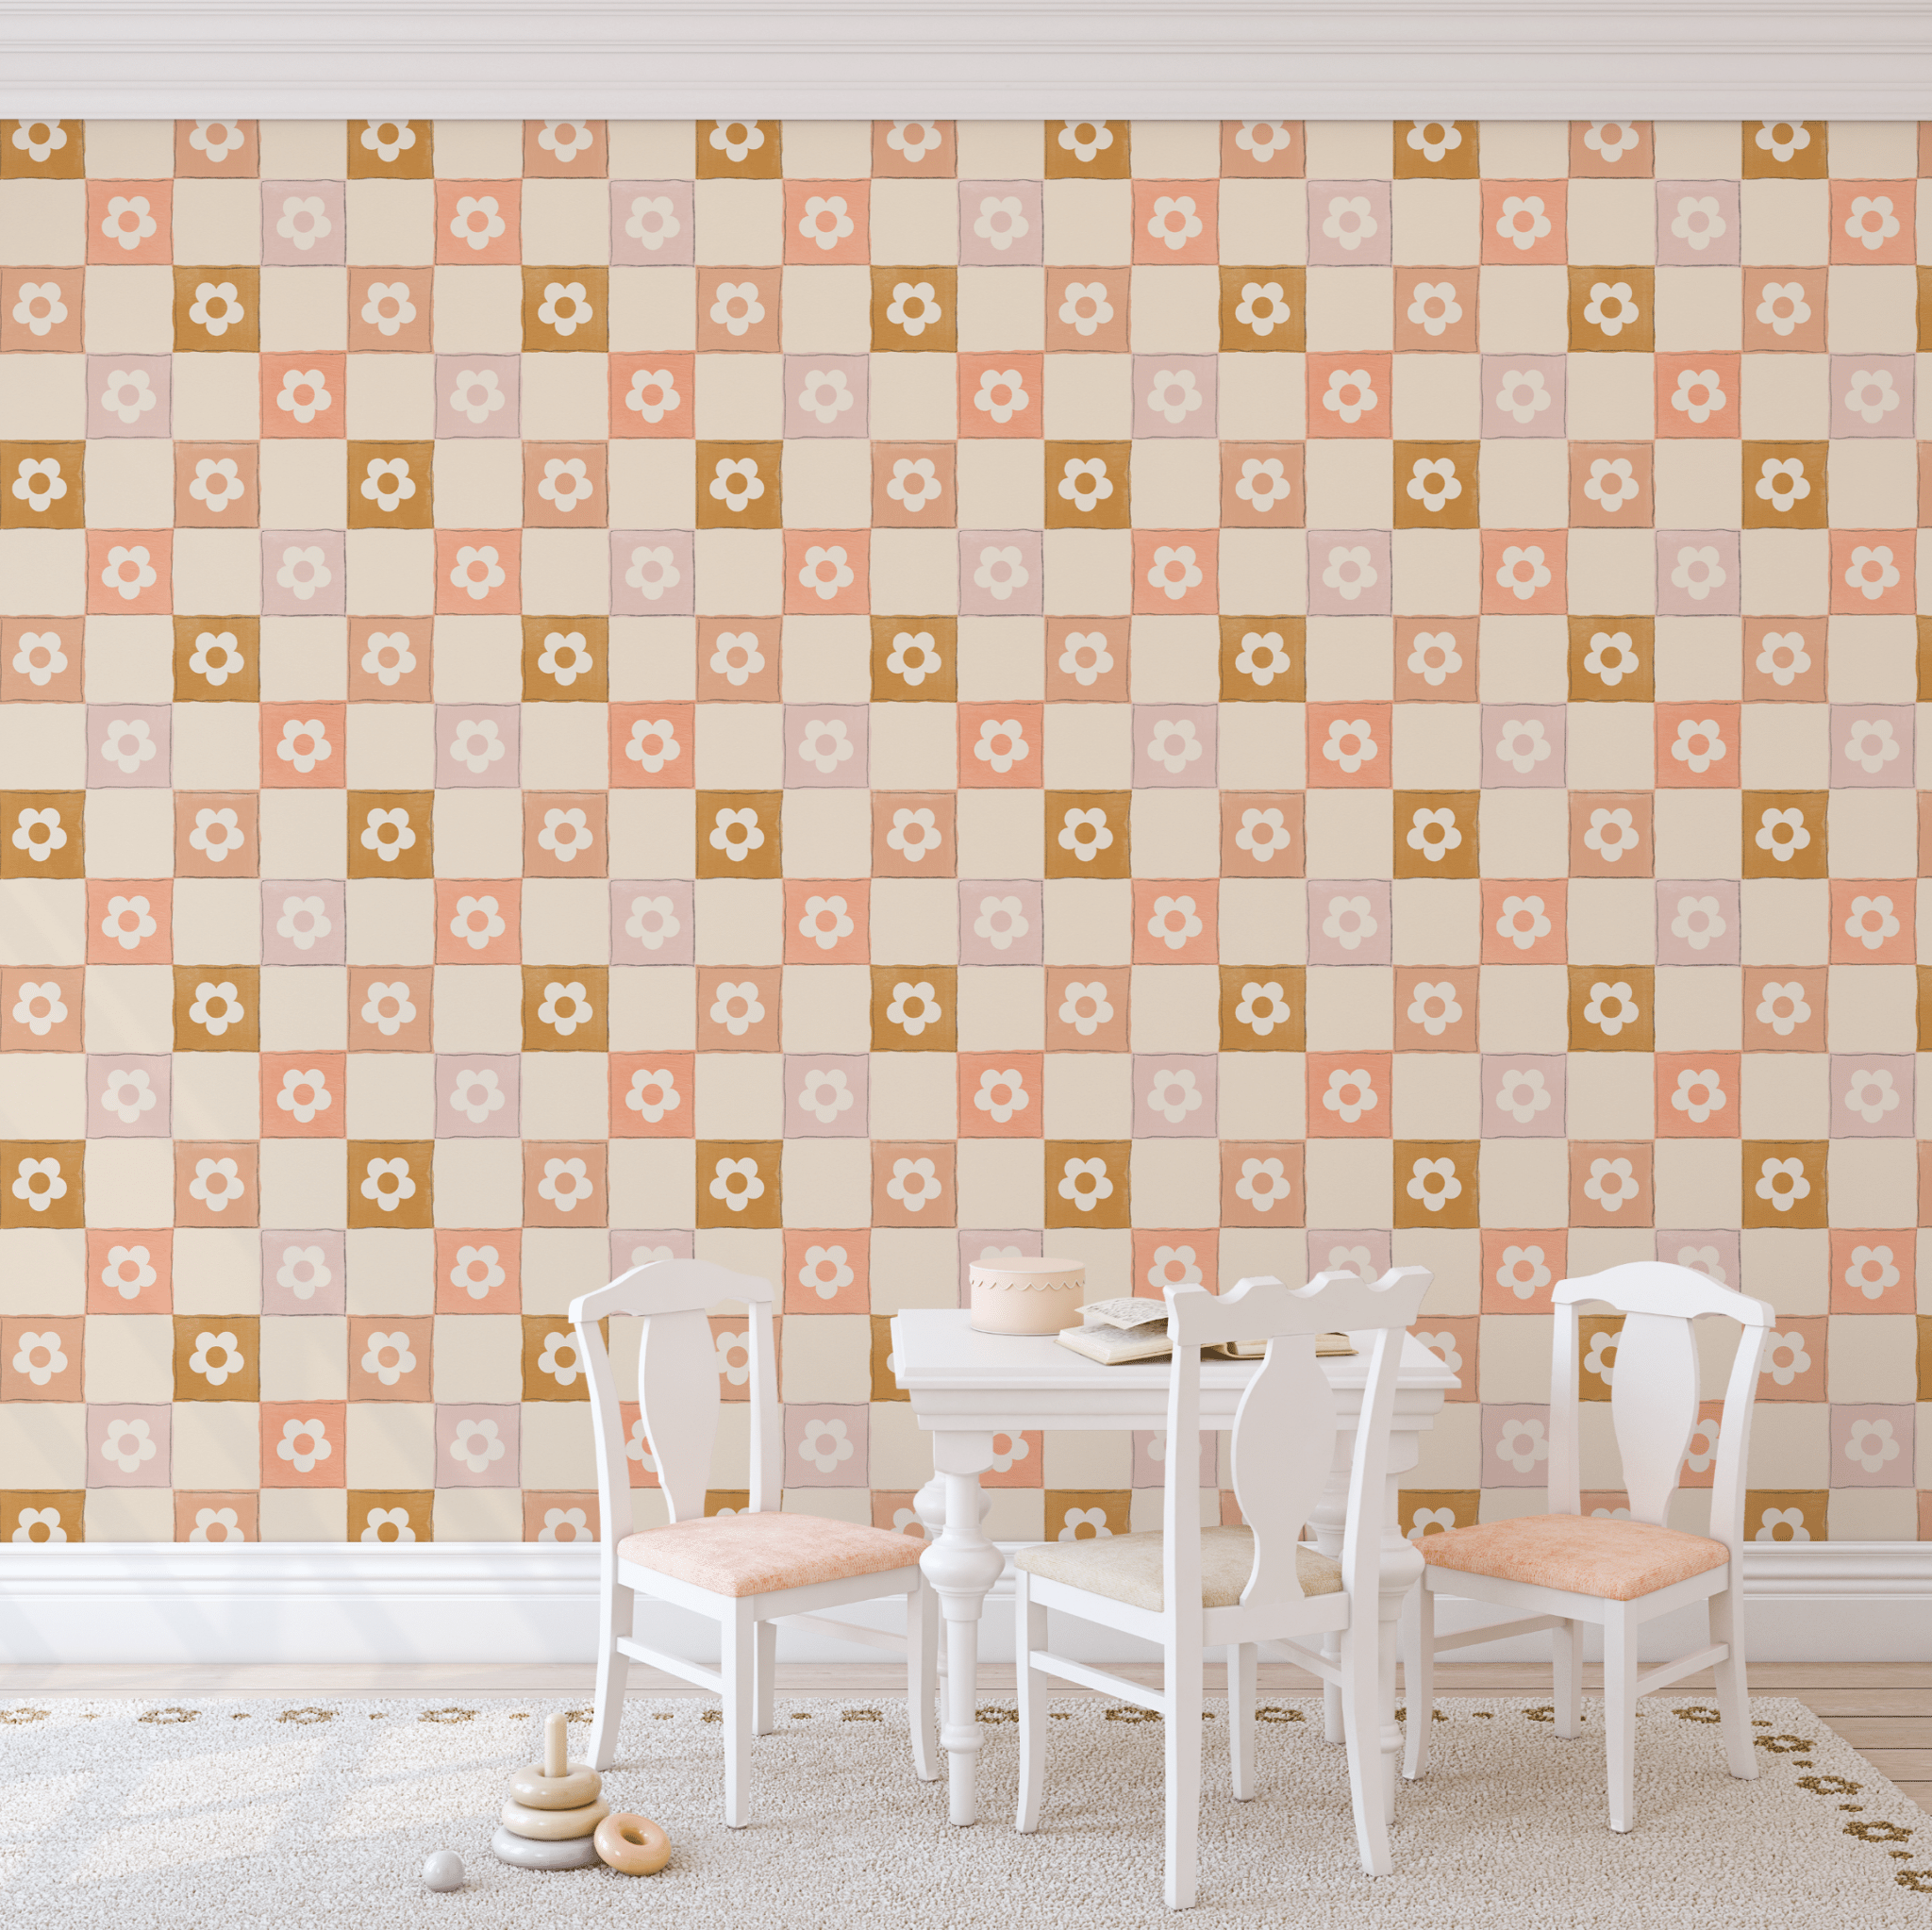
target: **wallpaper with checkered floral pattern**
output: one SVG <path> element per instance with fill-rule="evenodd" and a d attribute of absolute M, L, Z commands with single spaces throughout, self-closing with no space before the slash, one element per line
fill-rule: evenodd
<path fill-rule="evenodd" d="M 1932 1537 L 1932 1301 L 1918 1276 L 1928 1194 L 1914 1086 L 1929 1022 L 1915 881 L 1928 867 L 1915 725 L 1932 674 L 1918 578 L 1928 477 L 1915 384 L 1932 324 L 1919 199 L 1928 130 L 1852 124 L 296 123 L 0 123 L 0 1527 L 11 1539 L 573 1539 L 597 1531 L 590 1426 L 566 1304 L 641 1257 L 696 1253 L 778 1281 L 786 1506 L 905 1529 L 931 1457 L 891 1372 L 889 1316 L 956 1304 L 984 1252 L 1082 1258 L 1096 1294 L 1416 1261 L 1436 1273 L 1422 1335 L 1461 1375 L 1402 1498 L 1410 1533 L 1542 1506 L 1553 1279 L 1657 1255 L 1775 1304 L 1751 1457 L 1750 1530 L 1761 1539 Z M 1158 1436 L 1002 1437 L 988 1527 L 1016 1539 L 1157 1520 Z M 1602 1408 L 1587 1409 L 1586 1506 L 1623 1505 Z M 743 1320 L 713 1316 L 727 1420 L 746 1416 Z M 745 1429 L 724 1431 L 710 1506 L 742 1505 Z M 1684 1522 L 1711 1478 L 1714 1402 L 1685 1461 Z M 1607 1397 L 1616 1323 L 1592 1322 L 1582 1391 Z M 632 1407 L 631 1477 L 652 1520 L 654 1463 Z"/>

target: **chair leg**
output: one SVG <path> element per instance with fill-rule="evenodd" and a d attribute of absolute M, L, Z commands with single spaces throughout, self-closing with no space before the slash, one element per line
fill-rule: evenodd
<path fill-rule="evenodd" d="M 1574 1620 L 1564 1620 L 1553 1631 L 1553 1709 L 1556 1733 L 1561 1739 L 1574 1739 L 1579 1734 L 1581 1677 L 1581 1625 Z"/>
<path fill-rule="evenodd" d="M 1425 1574 L 1417 1591 L 1418 1631 L 1415 1645 L 1405 1661 L 1406 1725 L 1405 1778 L 1418 1779 L 1427 1769 L 1430 1751 L 1430 1730 L 1433 1719 L 1433 1681 L 1435 1663 L 1435 1598 Z"/>
<path fill-rule="evenodd" d="M 1637 1663 L 1637 1623 L 1620 1604 L 1607 1604 L 1604 1630 L 1604 1705 L 1610 1829 L 1621 1834 L 1632 1829 Z"/>
<path fill-rule="evenodd" d="M 1741 1642 L 1741 1614 L 1735 1579 L 1732 1587 L 1708 1599 L 1709 1641 L 1725 1644 L 1728 1654 L 1714 1669 L 1716 1689 L 1729 1770 L 1735 1778 L 1757 1779 L 1758 1772 L 1749 1714 L 1745 1662 Z"/>
<path fill-rule="evenodd" d="M 1168 1703 L 1165 1728 L 1165 1766 L 1166 1841 L 1165 1899 L 1170 1908 L 1191 1908 L 1196 1897 L 1203 1687 L 1203 1654 L 1196 1622 L 1194 1639 L 1168 1642 L 1163 1681 Z"/>
<path fill-rule="evenodd" d="M 938 1627 L 938 1594 L 922 1577 L 919 1585 L 907 1598 L 908 1677 L 908 1720 L 915 1773 L 922 1781 L 934 1781 L 941 1774 L 937 1753 L 934 1716 L 937 1678 Z"/>
<path fill-rule="evenodd" d="M 1361 1866 L 1368 1876 L 1387 1875 L 1391 1867 L 1382 1785 L 1382 1757 L 1380 1748 L 1379 1628 L 1371 1605 L 1358 1622 L 1353 1604 L 1351 1621 L 1341 1637 L 1341 1655 L 1342 1717 L 1352 1804 Z M 1419 1706 L 1412 1694 L 1407 1709 L 1411 1739 L 1426 1730 L 1431 1718 L 1427 1705 Z"/>
<path fill-rule="evenodd" d="M 1257 1643 L 1229 1644 L 1226 1651 L 1228 1724 L 1233 1794 L 1238 1801 L 1250 1800 L 1254 1793 L 1254 1734 L 1257 1654 Z"/>
<path fill-rule="evenodd" d="M 722 1670 L 724 1687 L 723 1710 L 725 1760 L 725 1822 L 730 1828 L 743 1828 L 749 1822 L 748 1777 L 755 1699 L 754 1671 L 755 1629 L 748 1600 L 739 1603 L 733 1619 L 721 1624 Z"/>
<path fill-rule="evenodd" d="M 609 1601 L 601 1638 L 594 1706 L 595 1714 L 590 1754 L 591 1765 L 601 1772 L 612 1767 L 622 1719 L 629 1659 L 615 1647 L 619 1637 L 633 1635 L 634 1589 L 616 1585 Z"/>
<path fill-rule="evenodd" d="M 776 1624 L 771 1621 L 758 1621 L 756 1624 L 756 1637 L 754 1657 L 754 1732 L 758 1735 L 770 1734 L 774 1726 L 774 1710 Z"/>
<path fill-rule="evenodd" d="M 1016 1573 L 1016 1669 L 1020 1757 L 1019 1789 L 1015 1826 L 1020 1833 L 1030 1833 L 1038 1829 L 1043 1785 L 1045 1725 L 1045 1677 L 1031 1665 L 1032 1653 L 1047 1646 L 1046 1610 L 1031 1600 L 1029 1575 L 1024 1569 Z"/>

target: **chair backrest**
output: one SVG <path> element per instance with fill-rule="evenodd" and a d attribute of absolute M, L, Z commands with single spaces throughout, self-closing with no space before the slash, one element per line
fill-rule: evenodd
<path fill-rule="evenodd" d="M 1549 1506 L 1551 1513 L 1581 1513 L 1578 1306 L 1587 1302 L 1603 1302 L 1624 1316 L 1609 1373 L 1611 1415 L 1632 1517 L 1662 1526 L 1698 1415 L 1700 1381 L 1693 1321 L 1714 1315 L 1737 1323 L 1740 1331 L 1720 1419 L 1708 1534 L 1738 1552 L 1741 1544 L 1750 1424 L 1761 1354 L 1775 1314 L 1769 1305 L 1718 1285 L 1704 1273 L 1673 1263 L 1636 1261 L 1557 1284 L 1549 1439 Z"/>
<path fill-rule="evenodd" d="M 1371 1284 L 1350 1271 L 1325 1272 L 1293 1291 L 1273 1277 L 1245 1278 L 1222 1296 L 1195 1288 L 1167 1289 L 1174 1359 L 1170 1387 L 1164 1508 L 1165 1601 L 1178 1611 L 1200 1603 L 1199 1436 L 1200 1349 L 1208 1345 L 1266 1339 L 1267 1353 L 1237 1408 L 1231 1441 L 1236 1497 L 1255 1540 L 1255 1559 L 1241 1600 L 1244 1606 L 1263 1606 L 1302 1597 L 1294 1547 L 1330 1475 L 1338 1428 L 1334 1392 L 1314 1354 L 1317 1335 L 1346 1330 L 1366 1345 L 1368 1370 L 1352 1465 L 1342 1558 L 1344 1584 L 1352 1596 L 1374 1589 L 1385 1513 L 1388 1445 L 1403 1342 L 1432 1280 L 1426 1269 L 1398 1268 Z"/>
<path fill-rule="evenodd" d="M 632 1515 L 626 1448 L 615 1376 L 599 1323 L 611 1316 L 638 1316 L 643 1323 L 639 1369 L 639 1399 L 644 1433 L 674 1522 L 702 1517 L 721 1404 L 718 1364 L 707 1309 L 723 1302 L 741 1301 L 749 1307 L 751 1439 L 750 1506 L 753 1512 L 778 1506 L 780 1432 L 777 1423 L 771 1282 L 696 1259 L 672 1258 L 631 1269 L 602 1289 L 576 1298 L 569 1307 L 588 1377 L 596 1441 L 602 1540 L 608 1549 L 631 1530 Z"/>

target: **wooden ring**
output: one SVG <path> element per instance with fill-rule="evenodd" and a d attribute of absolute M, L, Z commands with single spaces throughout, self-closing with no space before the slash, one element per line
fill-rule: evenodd
<path fill-rule="evenodd" d="M 631 1812 L 608 1814 L 597 1825 L 593 1838 L 595 1850 L 606 1865 L 623 1874 L 650 1874 L 661 1869 L 669 1859 L 671 1847 L 667 1835 L 658 1823 Z"/>

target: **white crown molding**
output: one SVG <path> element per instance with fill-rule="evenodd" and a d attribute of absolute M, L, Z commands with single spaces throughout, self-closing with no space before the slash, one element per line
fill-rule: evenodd
<path fill-rule="evenodd" d="M 9 116 L 529 117 L 1026 118 L 1067 115 L 1153 118 L 1811 118 L 1916 119 L 1932 98 L 1932 9 L 1917 0 L 0 0 L 0 111 Z"/>
<path fill-rule="evenodd" d="M 594 1546 L 488 1543 L 394 1545 L 267 1543 L 229 1545 L 106 1543 L 21 1549 L 0 1546 L 0 1663 L 587 1662 L 594 1656 L 598 1555 Z M 1842 1542 L 1747 1547 L 1748 1652 L 1760 1660 L 1932 1659 L 1932 1542 Z M 716 1645 L 710 1625 L 670 1609 L 653 1609 L 653 1640 L 696 1655 Z M 780 1653 L 789 1660 L 849 1660 L 863 1653 L 813 1631 L 783 1627 Z M 1010 1659 L 1010 1579 L 991 1591 L 981 1650 L 989 1659 Z M 1691 1618 L 1656 1625 L 1659 1657 L 1701 1641 Z M 1139 1645 L 1094 1631 L 1093 1661 L 1144 1656 Z M 1534 1640 L 1485 1649 L 1483 1660 L 1546 1657 L 1547 1647 Z M 1485 1609 L 1464 1617 L 1468 1624 L 1493 1619 Z"/>

